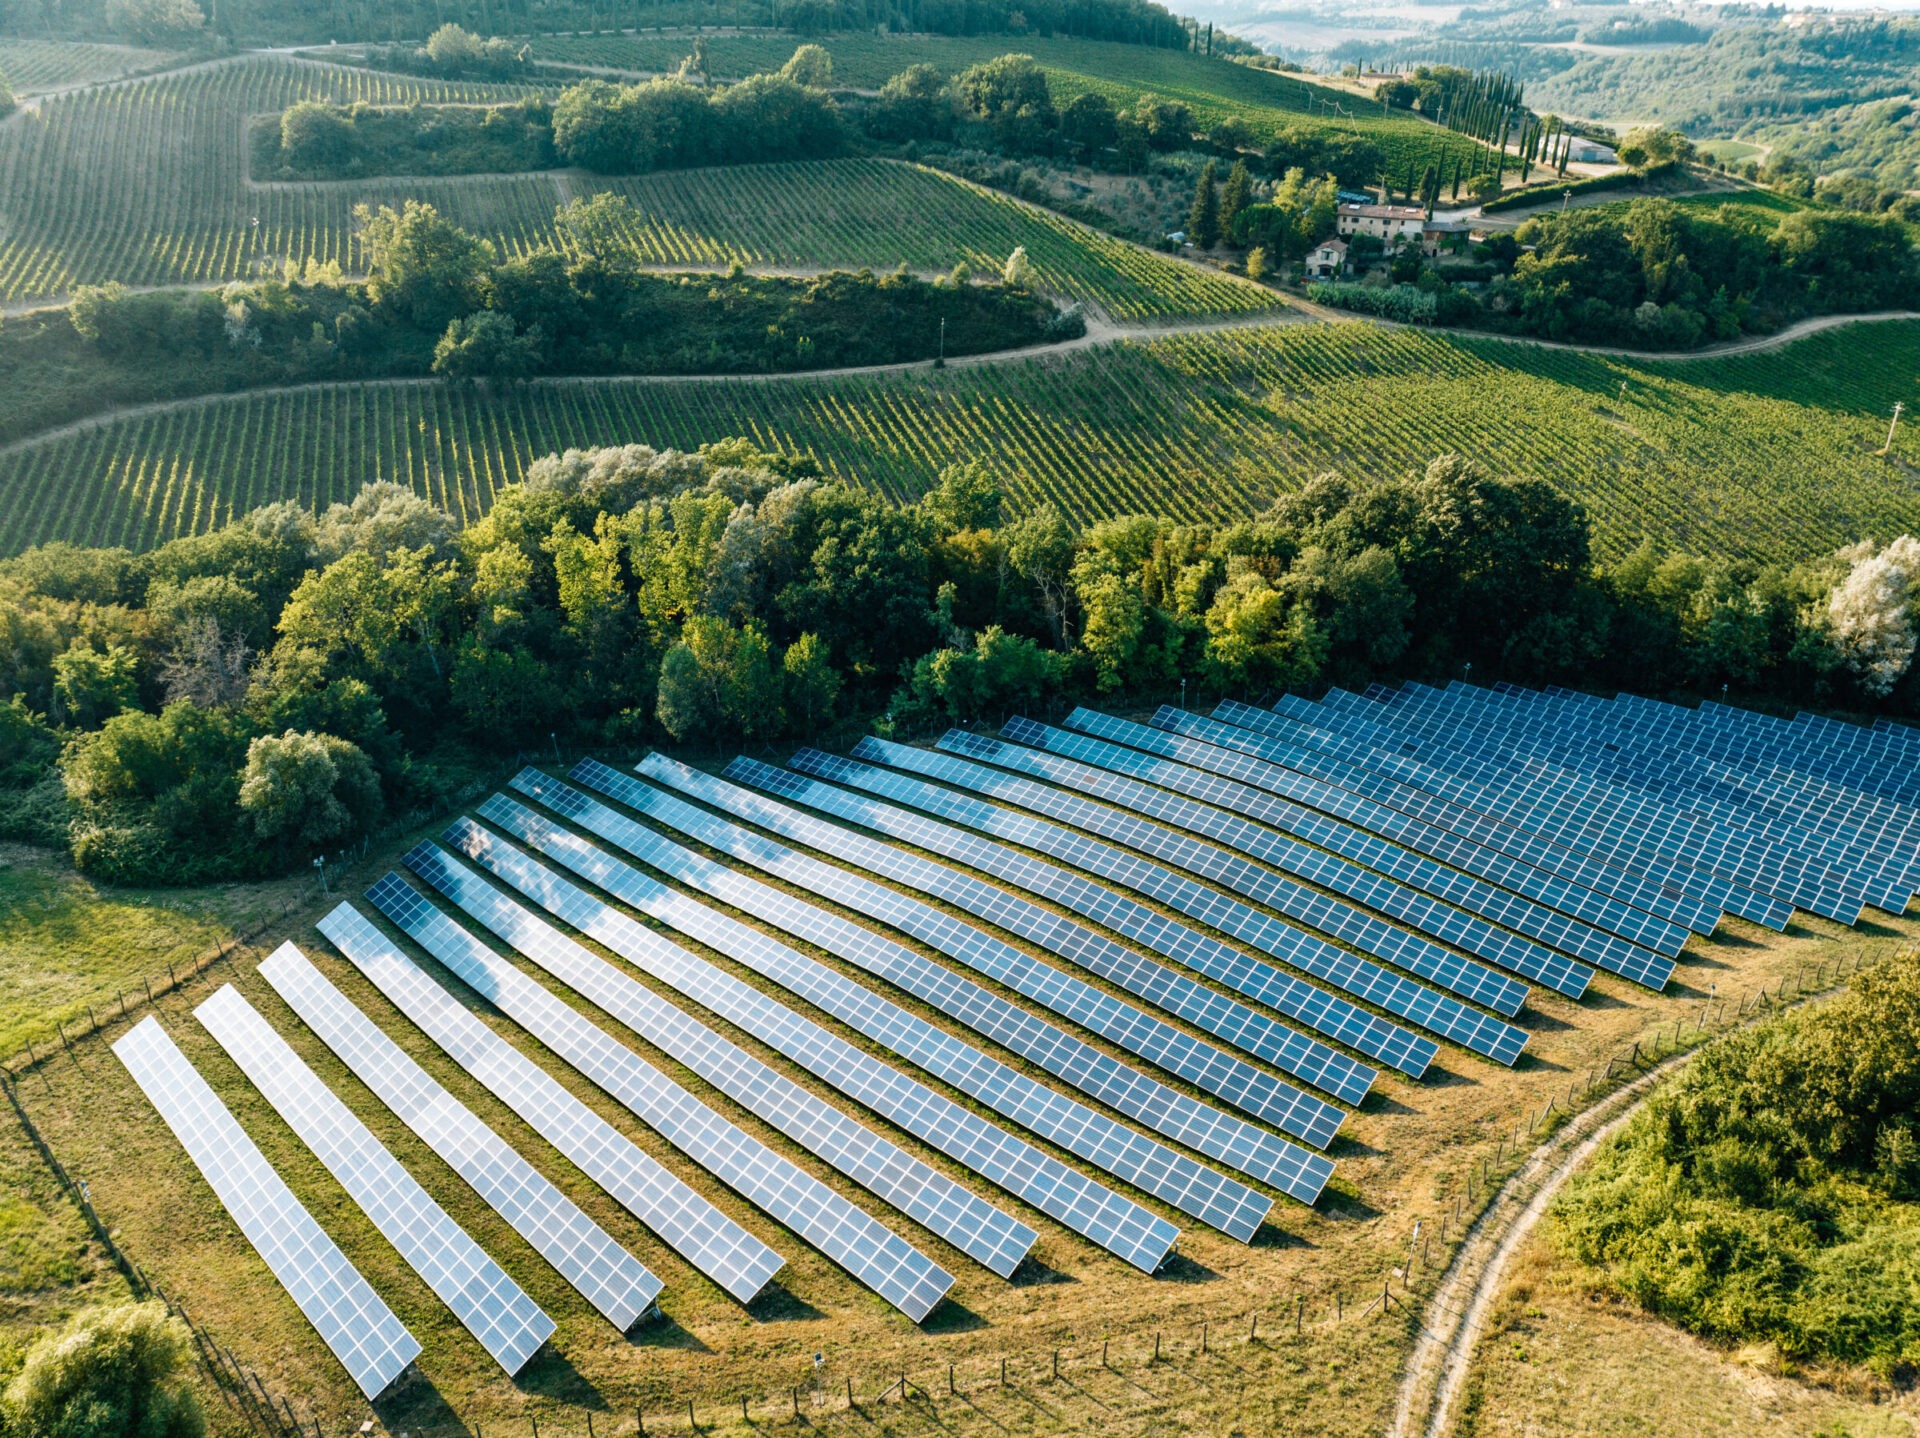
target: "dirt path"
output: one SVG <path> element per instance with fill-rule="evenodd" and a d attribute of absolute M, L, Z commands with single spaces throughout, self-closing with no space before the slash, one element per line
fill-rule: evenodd
<path fill-rule="evenodd" d="M 1085 333 L 1078 338 L 948 359 L 947 369 L 963 369 L 1045 358 L 1121 341 L 1140 341 L 1244 329 L 1315 323 L 1371 323 L 1388 328 L 1409 327 L 1331 310 L 1288 296 L 1284 308 L 1224 317 L 1177 320 L 1143 324 L 1120 324 L 1090 312 Z M 113 408 L 0 445 L 0 459 L 33 446 L 74 436 L 117 421 L 154 416 L 218 400 L 292 394 L 339 385 L 403 388 L 447 383 L 433 376 L 358 380 L 326 380 L 148 402 Z M 1866 315 L 1825 316 L 1803 321 L 1776 334 L 1699 351 L 1680 353 L 1647 353 L 1503 336 L 1479 336 L 1511 344 L 1524 344 L 1646 361 L 1686 360 L 1744 354 L 1780 348 L 1810 334 L 1849 324 L 1920 319 L 1920 312 L 1900 311 Z M 526 381 L 534 386 L 565 386 L 621 381 L 638 384 L 710 384 L 752 381 L 828 380 L 935 370 L 933 361 L 916 361 L 768 374 L 706 374 L 551 376 Z M 805 277 L 826 272 L 820 269 L 768 268 L 753 273 Z M 5 309 L 5 314 L 49 306 L 37 303 Z M 721 273 L 704 269 L 662 272 Z M 1473 331 L 1439 331 L 1472 336 Z M 156 286 L 149 289 L 176 289 L 180 286 Z"/>
<path fill-rule="evenodd" d="M 1697 1047 L 1662 1062 L 1582 1112 L 1542 1142 L 1507 1180 L 1468 1232 L 1422 1316 L 1386 1438 L 1445 1438 L 1471 1371 L 1475 1351 L 1512 1264 L 1569 1178 L 1638 1112 L 1659 1084 L 1674 1074 L 1701 1050 Z M 1760 1023 L 1784 1010 L 1770 1005 L 1726 1033 Z M 1823 1001 L 1837 990 L 1830 990 L 1788 1002 L 1787 1009 Z"/>

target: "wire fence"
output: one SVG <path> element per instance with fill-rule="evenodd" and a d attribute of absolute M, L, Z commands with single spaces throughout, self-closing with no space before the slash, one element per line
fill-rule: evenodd
<path fill-rule="evenodd" d="M 575 1407 L 513 1421 L 409 1428 L 407 1438 L 485 1438 L 488 1432 L 522 1438 L 607 1438 L 655 1432 L 704 1432 L 737 1421 L 749 1425 L 861 1415 L 868 1405 L 921 1404 L 936 1419 L 940 1405 L 993 1389 L 1020 1391 L 1090 1370 L 1122 1375 L 1154 1368 L 1170 1370 L 1236 1346 L 1298 1343 L 1353 1322 L 1376 1323 L 1395 1313 L 1405 1325 L 1420 1324 L 1420 1305 L 1458 1324 L 1466 1312 L 1435 1306 L 1441 1280 L 1455 1263 L 1485 1264 L 1496 1249 L 1471 1245 L 1495 1205 L 1526 1204 L 1546 1177 L 1537 1141 L 1594 1116 L 1597 1105 L 1669 1060 L 1762 1014 L 1831 990 L 1870 962 L 1865 951 L 1801 966 L 1769 985 L 1716 994 L 1554 1092 L 1449 1185 L 1454 1201 L 1440 1214 L 1421 1218 L 1389 1250 L 1397 1257 L 1377 1284 L 1292 1295 L 1281 1307 L 1110 1334 L 1097 1344 L 1009 1351 L 921 1369 L 890 1370 L 739 1395 L 718 1404 L 689 1398 L 683 1406 L 621 1414 Z M 35 1126 L 18 1096 L 18 1079 L 90 1037 L 241 954 L 315 895 L 298 894 L 252 929 L 116 997 L 114 1007 L 61 1034 L 61 1049 L 28 1050 L 20 1064 L 0 1066 L 0 1086 L 42 1160 L 136 1296 L 156 1296 L 188 1325 L 201 1368 L 227 1405 L 261 1438 L 328 1437 L 317 1415 L 300 1416 L 125 1253 Z"/>

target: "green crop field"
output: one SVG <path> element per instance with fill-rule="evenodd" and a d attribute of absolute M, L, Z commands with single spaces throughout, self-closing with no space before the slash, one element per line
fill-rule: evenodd
<path fill-rule="evenodd" d="M 177 57 L 170 52 L 119 45 L 31 39 L 0 36 L 0 71 L 16 95 L 24 97 L 63 87 L 100 81 L 161 67 Z"/>
<path fill-rule="evenodd" d="M 199 401 L 95 424 L 0 451 L 0 546 L 9 551 L 53 539 L 144 548 L 281 497 L 320 507 L 379 477 L 406 483 L 470 521 L 538 455 L 568 447 L 635 441 L 682 448 L 736 433 L 813 452 L 829 470 L 906 501 L 957 455 L 989 455 L 1004 467 L 1019 506 L 1050 499 L 1079 520 L 1141 510 L 1198 518 L 1246 515 L 1318 472 L 1401 473 L 1450 448 L 1477 456 L 1497 471 L 1545 477 L 1587 505 L 1610 555 L 1649 537 L 1665 545 L 1786 560 L 1920 524 L 1920 440 L 1903 431 L 1891 460 L 1876 457 L 1888 410 L 1920 370 L 1920 324 L 1886 323 L 1822 333 L 1780 351 L 1716 360 L 1636 363 L 1522 344 L 1349 324 L 1278 326 L 1093 347 L 1064 357 L 847 378 L 551 381 L 485 390 L 426 382 L 329 386 Z"/>
<path fill-rule="evenodd" d="M 1147 92 L 1187 104 L 1202 131 L 1231 116 L 1243 120 L 1262 143 L 1290 126 L 1328 126 L 1356 130 L 1379 144 L 1396 173 L 1410 160 L 1423 163 L 1438 151 L 1470 153 L 1480 148 L 1475 142 L 1405 114 L 1389 115 L 1353 94 L 1313 85 L 1295 77 L 1184 52 L 1097 41 L 1042 37 L 832 35 L 820 41 L 834 57 L 836 85 L 872 90 L 909 65 L 925 62 L 952 73 L 1005 52 L 1031 53 L 1046 71 L 1058 102 L 1087 91 L 1101 92 L 1123 109 Z M 691 37 L 682 33 L 546 37 L 534 41 L 536 57 L 550 62 L 617 67 L 647 73 L 674 69 L 691 48 Z M 707 37 L 708 65 L 716 76 L 732 77 L 777 68 L 799 42 L 793 35 L 767 34 Z"/>
<path fill-rule="evenodd" d="M 955 177 L 894 163 L 866 160 L 681 172 L 602 182 L 575 173 L 253 186 L 246 184 L 241 132 L 245 116 L 275 111 L 307 95 L 385 103 L 499 99 L 513 91 L 410 79 L 274 57 L 251 57 L 223 65 L 53 100 L 0 131 L 0 194 L 7 194 L 10 225 L 0 243 L 0 297 L 47 296 L 108 279 L 139 285 L 217 281 L 246 275 L 256 262 L 313 256 L 361 270 L 350 213 L 356 203 L 423 198 L 513 255 L 554 240 L 553 212 L 567 197 L 613 187 L 630 197 L 646 218 L 633 237 L 637 253 L 648 264 L 710 266 L 733 261 L 781 267 L 868 266 L 944 270 L 961 261 L 997 269 L 1016 246 L 1026 246 L 1043 286 L 1121 318 L 1259 310 L 1277 303 L 1265 290 L 1169 260 Z"/>

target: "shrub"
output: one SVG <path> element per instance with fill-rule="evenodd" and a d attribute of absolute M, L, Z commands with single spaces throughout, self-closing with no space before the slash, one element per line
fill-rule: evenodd
<path fill-rule="evenodd" d="M 21 1369 L 4 1391 L 6 1429 L 18 1438 L 202 1438 L 207 1425 L 195 1399 L 179 1380 L 190 1362 L 189 1336 L 182 1322 L 169 1316 L 163 1303 L 82 1310 L 61 1329 L 43 1334 L 30 1348 Z"/>

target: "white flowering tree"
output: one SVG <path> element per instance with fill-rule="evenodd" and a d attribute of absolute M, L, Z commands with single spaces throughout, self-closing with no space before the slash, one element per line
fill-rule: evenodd
<path fill-rule="evenodd" d="M 1842 553 L 1853 563 L 1845 578 L 1834 588 L 1828 603 L 1828 620 L 1836 644 L 1860 676 L 1864 690 L 1879 697 L 1889 693 L 1911 665 L 1916 646 L 1915 607 L 1920 595 L 1920 540 L 1903 535 L 1877 552 L 1869 542 Z"/>

